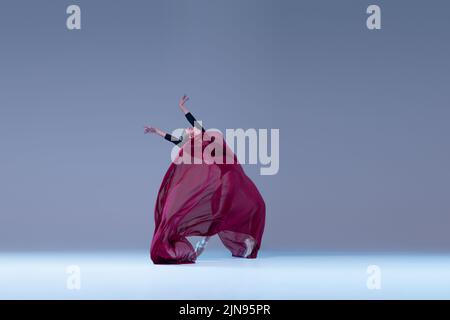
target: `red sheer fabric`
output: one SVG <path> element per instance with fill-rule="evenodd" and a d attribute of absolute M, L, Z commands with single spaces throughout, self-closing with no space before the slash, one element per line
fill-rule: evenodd
<path fill-rule="evenodd" d="M 256 258 L 261 244 L 265 221 L 265 203 L 254 183 L 247 177 L 235 156 L 226 145 L 222 136 L 216 134 L 214 142 L 202 140 L 202 134 L 195 134 L 182 148 L 164 176 L 157 198 L 155 209 L 155 229 L 150 251 L 152 261 L 156 264 L 171 264 L 194 263 L 197 257 L 194 248 L 186 237 L 193 236 L 210 236 L 218 234 L 224 245 L 231 251 L 232 255 L 237 257 Z M 201 164 L 193 162 L 202 159 L 202 154 L 209 154 L 219 159 L 224 163 L 213 163 L 205 161 L 205 156 Z M 180 159 L 190 159 L 190 163 L 180 163 Z M 230 158 L 234 163 L 230 164 Z"/>

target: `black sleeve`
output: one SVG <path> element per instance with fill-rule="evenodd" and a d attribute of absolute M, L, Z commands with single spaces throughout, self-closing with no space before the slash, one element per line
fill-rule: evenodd
<path fill-rule="evenodd" d="M 182 142 L 182 140 L 175 137 L 170 134 L 166 133 L 164 137 L 164 139 L 173 143 L 176 145 L 177 145 Z"/>
<path fill-rule="evenodd" d="M 199 124 L 193 115 L 189 112 L 185 114 L 186 119 L 187 119 L 192 126 L 197 128 L 198 129 L 203 131 L 201 132 L 205 132 L 205 131 L 204 127 Z"/>

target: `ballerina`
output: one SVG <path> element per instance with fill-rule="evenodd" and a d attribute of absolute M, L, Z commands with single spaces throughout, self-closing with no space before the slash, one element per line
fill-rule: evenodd
<path fill-rule="evenodd" d="M 204 250 L 211 236 L 218 234 L 222 242 L 231 252 L 233 256 L 245 258 L 256 258 L 261 244 L 265 220 L 265 203 L 257 188 L 244 172 L 236 157 L 227 146 L 222 136 L 220 136 L 221 146 L 227 157 L 231 154 L 234 160 L 231 164 L 225 161 L 218 163 L 176 163 L 172 162 L 165 175 L 159 191 L 155 207 L 155 228 L 150 251 L 152 261 L 156 264 L 169 264 L 194 263 Z M 212 143 L 217 142 L 217 132 L 214 139 L 208 139 L 208 133 L 185 106 L 189 98 L 185 95 L 180 99 L 179 107 L 192 127 L 187 129 L 182 137 L 178 138 L 156 127 L 144 126 L 144 133 L 153 133 L 158 135 L 180 147 L 178 157 L 185 155 L 192 156 L 192 147 L 195 143 L 199 143 L 203 150 Z M 203 237 L 194 247 L 186 238 L 190 236 L 199 236 Z"/>

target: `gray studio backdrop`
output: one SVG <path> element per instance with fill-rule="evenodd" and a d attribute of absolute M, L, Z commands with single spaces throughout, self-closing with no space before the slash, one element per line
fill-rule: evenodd
<path fill-rule="evenodd" d="M 143 136 L 143 124 L 155 125 L 167 130 L 187 126 L 177 106 L 178 99 L 184 92 L 192 96 L 188 106 L 207 128 L 280 128 L 280 172 L 274 176 L 259 176 L 259 166 L 245 166 L 246 171 L 258 186 L 267 204 L 267 218 L 263 249 L 279 250 L 284 249 L 336 251 L 350 250 L 419 251 L 450 251 L 450 142 L 450 25 L 448 1 L 423 1 L 177 0 L 121 1 L 1 0 L 0 9 L 0 250 L 49 250 L 148 249 L 153 230 L 153 207 L 160 183 L 170 161 L 171 144 L 154 136 Z M 71 4 L 80 5 L 82 12 L 82 30 L 69 31 L 66 27 L 66 7 Z M 371 4 L 380 5 L 382 12 L 382 30 L 369 31 L 366 26 L 366 8 Z"/>

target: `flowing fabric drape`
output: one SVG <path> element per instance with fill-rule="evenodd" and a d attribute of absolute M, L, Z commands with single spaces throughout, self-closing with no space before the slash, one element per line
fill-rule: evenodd
<path fill-rule="evenodd" d="M 194 263 L 197 258 L 193 247 L 186 237 L 193 236 L 210 236 L 218 234 L 225 247 L 236 257 L 256 258 L 261 245 L 265 221 L 265 203 L 257 188 L 243 170 L 236 157 L 228 147 L 222 136 L 216 133 L 210 140 L 202 138 L 202 134 L 193 135 L 183 146 L 165 174 L 157 198 L 155 208 L 155 228 L 150 251 L 151 260 L 156 264 L 171 264 Z M 204 153 L 223 161 L 205 161 Z"/>

